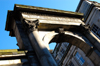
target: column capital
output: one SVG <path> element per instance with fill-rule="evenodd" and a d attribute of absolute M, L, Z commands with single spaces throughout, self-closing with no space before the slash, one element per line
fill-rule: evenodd
<path fill-rule="evenodd" d="M 29 32 L 33 32 L 33 31 L 37 30 L 39 24 L 39 20 L 37 19 L 33 21 L 31 20 L 23 19 L 23 23 L 25 31 Z"/>
<path fill-rule="evenodd" d="M 88 25 L 82 25 L 81 23 L 80 27 L 81 29 L 80 30 L 83 34 L 90 33 L 90 26 Z"/>

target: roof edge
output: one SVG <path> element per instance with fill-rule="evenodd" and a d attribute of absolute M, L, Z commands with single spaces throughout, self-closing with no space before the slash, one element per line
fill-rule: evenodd
<path fill-rule="evenodd" d="M 48 12 L 54 12 L 58 13 L 69 14 L 73 15 L 82 16 L 83 18 L 83 14 L 81 13 L 69 11 L 60 10 L 56 9 L 45 8 L 41 7 L 31 6 L 25 5 L 15 4 L 14 10 L 23 9 L 25 10 L 25 8 L 27 12 L 27 9 L 31 10 L 35 10 Z"/>
<path fill-rule="evenodd" d="M 6 23 L 5 30 L 8 31 L 10 30 L 8 28 L 9 24 L 8 26 L 11 14 L 13 11 L 12 10 L 8 10 L 6 21 Z"/>

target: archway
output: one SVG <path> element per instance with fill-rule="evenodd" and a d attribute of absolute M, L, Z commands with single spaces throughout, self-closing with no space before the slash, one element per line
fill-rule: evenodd
<path fill-rule="evenodd" d="M 99 54 L 97 53 L 98 52 L 93 49 L 93 46 L 90 41 L 83 35 L 81 33 L 78 32 L 70 32 L 70 31 L 65 31 L 64 34 L 59 34 L 59 33 L 57 33 L 55 31 L 53 31 L 49 33 L 44 36 L 43 41 L 46 41 L 46 42 L 51 43 L 51 42 L 61 43 L 61 42 L 67 42 L 73 45 L 78 47 L 79 48 L 85 53 L 87 57 L 88 56 L 89 59 L 91 60 L 93 63 L 96 64 L 97 61 L 100 62 L 99 58 L 100 59 L 100 57 Z M 94 59 L 95 58 L 95 60 Z M 94 56 L 95 55 L 95 56 Z M 99 61 L 98 60 L 99 60 Z"/>
<path fill-rule="evenodd" d="M 55 46 L 56 46 L 56 42 L 53 42 L 49 44 L 50 50 L 54 50 Z"/>
<path fill-rule="evenodd" d="M 92 44 L 90 43 L 88 39 L 85 38 L 82 34 L 74 32 L 65 31 L 65 33 L 61 35 L 60 34 L 53 31 L 49 33 L 44 36 L 43 41 L 47 43 L 55 42 L 58 43 L 63 42 L 67 42 L 78 47 L 86 54 L 92 49 L 90 48 L 93 48 Z"/>

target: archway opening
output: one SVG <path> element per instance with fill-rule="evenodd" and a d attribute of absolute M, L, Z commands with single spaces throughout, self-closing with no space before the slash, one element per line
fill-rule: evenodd
<path fill-rule="evenodd" d="M 49 44 L 50 49 L 53 50 L 54 50 L 55 46 L 56 46 L 56 42 L 53 42 Z"/>
<path fill-rule="evenodd" d="M 56 42 L 57 43 L 56 46 L 53 51 L 52 54 L 54 58 L 58 64 L 59 65 L 64 66 L 74 64 L 74 63 L 75 62 L 70 60 L 74 60 L 72 59 L 77 60 L 75 61 L 79 63 L 77 64 L 83 65 L 84 64 L 88 64 L 88 62 L 86 62 L 87 60 L 92 64 L 96 62 L 91 58 L 94 57 L 94 53 L 96 56 L 95 57 L 97 60 L 99 57 L 95 52 L 92 47 L 93 46 L 89 40 L 82 34 L 78 32 L 72 32 L 66 31 L 65 34 L 60 34 L 55 32 L 51 32 L 45 35 L 43 39 L 45 41 L 49 43 Z M 57 46 L 62 45 L 63 42 L 68 42 L 69 44 L 69 45 L 66 49 L 65 54 L 64 52 L 61 48 L 57 48 Z M 97 55 L 98 57 L 98 58 L 96 57 Z M 72 62 L 67 62 L 70 61 L 71 61 Z"/>

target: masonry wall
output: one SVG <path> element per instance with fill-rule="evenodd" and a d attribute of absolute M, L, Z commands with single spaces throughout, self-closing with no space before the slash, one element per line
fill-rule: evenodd
<path fill-rule="evenodd" d="M 82 66 L 80 65 L 85 66 L 94 66 L 94 65 L 91 60 L 87 57 L 86 56 L 84 52 L 80 49 L 75 46 L 71 46 L 71 47 L 68 53 L 63 61 L 63 65 L 62 66 L 74 64 L 72 65 L 77 66 Z M 79 53 L 80 57 L 78 60 L 75 55 L 77 54 L 75 53 Z M 84 60 L 82 64 L 82 60 L 79 59 L 83 58 Z"/>
<path fill-rule="evenodd" d="M 24 56 L 25 55 L 24 51 L 19 51 L 16 49 L 12 49 L 8 50 L 0 50 L 0 66 L 29 66 L 29 64 L 27 58 L 23 58 L 21 59 L 19 58 L 18 60 L 17 56 Z M 12 57 L 16 57 L 17 58 L 12 58 Z"/>

